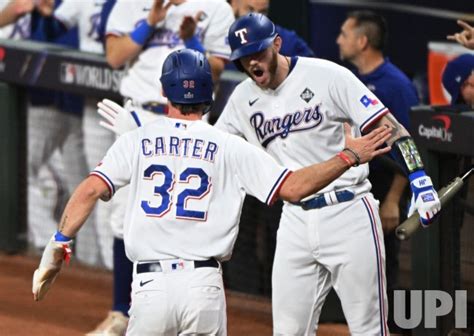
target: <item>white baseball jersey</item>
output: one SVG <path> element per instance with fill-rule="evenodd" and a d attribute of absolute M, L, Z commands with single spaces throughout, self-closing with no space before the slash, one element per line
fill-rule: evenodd
<path fill-rule="evenodd" d="M 30 37 L 31 31 L 31 14 L 26 14 L 20 18 L 14 23 L 0 28 L 0 38 L 17 40 L 20 39 L 26 39 Z M 11 0 L 0 0 L 0 11 L 4 9 Z"/>
<path fill-rule="evenodd" d="M 133 261 L 179 258 L 194 260 L 204 260 L 214 257 L 222 261 L 229 258 L 237 236 L 239 219 L 245 194 L 251 194 L 263 202 L 271 204 L 284 180 L 291 172 L 276 163 L 267 153 L 238 137 L 221 131 L 201 121 L 192 122 L 169 118 L 158 118 L 156 121 L 121 136 L 108 152 L 102 162 L 91 174 L 99 177 L 107 184 L 112 196 L 116 189 L 130 183 L 130 191 L 124 225 L 124 237 L 127 255 Z"/>
<path fill-rule="evenodd" d="M 344 148 L 344 140 L 343 121 L 358 126 L 362 131 L 372 122 L 388 111 L 380 101 L 348 70 L 334 63 L 320 59 L 299 57 L 292 71 L 276 90 L 262 90 L 249 78 L 237 86 L 215 126 L 228 132 L 243 136 L 251 143 L 262 147 L 281 164 L 293 170 L 330 159 Z M 321 192 L 357 185 L 360 192 L 370 191 L 370 184 L 366 178 L 368 174 L 368 165 L 364 164 L 349 170 L 325 188 Z"/>
<path fill-rule="evenodd" d="M 234 19 L 232 8 L 223 0 L 189 0 L 178 6 L 170 6 L 165 19 L 157 24 L 154 34 L 145 45 L 137 60 L 131 65 L 128 72 L 122 80 L 120 92 L 125 97 L 131 97 L 138 103 L 155 102 L 166 103 L 166 99 L 161 95 L 161 84 L 159 79 L 163 62 L 168 55 L 173 51 L 184 48 L 184 43 L 179 37 L 179 29 L 184 16 L 191 16 L 195 17 L 198 12 L 202 11 L 201 19 L 197 25 L 197 35 L 206 51 L 211 55 L 228 58 L 230 54 L 230 49 L 227 42 L 227 32 Z M 107 34 L 121 36 L 131 33 L 139 23 L 146 19 L 154 1 L 150 0 L 133 1 L 127 0 L 118 0 L 113 9 L 108 20 L 106 30 Z"/>
<path fill-rule="evenodd" d="M 99 39 L 98 30 L 102 8 L 106 0 L 88 0 L 84 1 L 70 0 L 63 0 L 59 7 L 54 11 L 54 16 L 65 25 L 69 29 L 78 25 L 79 31 L 80 50 L 83 51 L 103 54 L 103 45 Z"/>

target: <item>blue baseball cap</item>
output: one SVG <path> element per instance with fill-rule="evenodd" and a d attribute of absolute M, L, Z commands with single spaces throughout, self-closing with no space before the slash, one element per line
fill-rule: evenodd
<path fill-rule="evenodd" d="M 464 54 L 452 60 L 447 64 L 442 77 L 442 83 L 445 89 L 447 90 L 451 97 L 451 104 L 456 104 L 460 93 L 460 89 L 465 80 L 474 72 L 474 54 Z"/>

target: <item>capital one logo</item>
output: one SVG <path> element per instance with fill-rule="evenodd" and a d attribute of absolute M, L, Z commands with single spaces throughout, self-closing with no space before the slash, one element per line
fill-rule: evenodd
<path fill-rule="evenodd" d="M 420 123 L 418 130 L 419 135 L 428 139 L 432 138 L 444 142 L 452 142 L 453 133 L 449 131 L 451 124 L 451 118 L 446 115 L 436 115 L 431 118 L 434 120 L 440 121 L 443 123 L 443 127 L 431 126 L 426 126 Z"/>
<path fill-rule="evenodd" d="M 246 38 L 247 30 L 247 28 L 245 28 L 235 31 L 235 36 L 239 37 L 240 39 L 241 44 L 244 44 L 248 42 Z"/>
<path fill-rule="evenodd" d="M 437 327 L 437 317 L 443 316 L 449 314 L 454 308 L 455 318 L 455 328 L 467 328 L 467 291 L 463 290 L 456 290 L 454 300 L 449 293 L 438 290 L 428 290 L 424 291 L 418 290 L 413 290 L 409 291 L 410 295 L 410 316 L 407 316 L 405 300 L 405 290 L 394 290 L 394 319 L 396 324 L 400 327 L 406 329 L 412 329 L 416 327 L 422 322 L 423 312 L 424 310 L 424 327 L 433 329 Z"/>

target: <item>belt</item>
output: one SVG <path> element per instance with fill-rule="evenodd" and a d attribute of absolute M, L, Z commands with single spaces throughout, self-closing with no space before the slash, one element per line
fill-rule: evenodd
<path fill-rule="evenodd" d="M 141 273 L 154 272 L 162 272 L 163 268 L 160 263 L 160 261 L 153 261 L 151 262 L 145 262 L 137 264 L 136 269 L 137 274 Z M 194 265 L 194 268 L 210 267 L 214 268 L 218 268 L 219 264 L 216 259 L 208 259 L 210 260 L 197 261 L 193 261 Z M 172 269 L 175 270 L 181 269 L 181 263 L 177 262 L 172 265 Z"/>
<path fill-rule="evenodd" d="M 167 106 L 164 104 L 156 102 L 148 102 L 140 105 L 145 110 L 158 114 L 167 114 Z"/>
<path fill-rule="evenodd" d="M 355 195 L 353 191 L 347 190 L 342 190 L 338 191 L 333 191 L 318 195 L 308 200 L 297 203 L 296 204 L 301 206 L 304 210 L 317 209 L 325 207 L 325 206 L 337 204 L 343 202 L 349 201 L 353 199 Z"/>

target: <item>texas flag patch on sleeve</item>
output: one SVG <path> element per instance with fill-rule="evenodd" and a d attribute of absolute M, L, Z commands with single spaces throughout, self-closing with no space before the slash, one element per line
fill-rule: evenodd
<path fill-rule="evenodd" d="M 366 96 L 368 95 L 365 95 L 360 98 L 360 101 L 365 108 L 366 108 L 372 105 L 373 106 L 374 106 L 380 103 L 379 102 L 378 100 L 374 98 L 372 99 L 368 97 Z"/>

